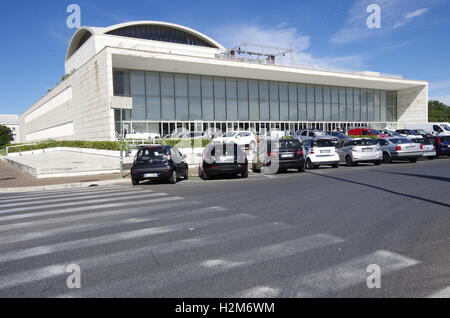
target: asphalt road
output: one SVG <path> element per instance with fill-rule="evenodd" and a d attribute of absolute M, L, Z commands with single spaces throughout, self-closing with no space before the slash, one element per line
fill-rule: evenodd
<path fill-rule="evenodd" d="M 429 297 L 450 296 L 450 158 L 440 160 L 377 166 L 363 165 L 357 167 L 333 169 L 324 168 L 300 174 L 295 172 L 273 176 L 251 175 L 248 180 L 234 179 L 203 181 L 193 178 L 173 186 L 166 184 L 147 184 L 136 187 L 112 187 L 20 194 L 0 194 L 0 297 Z M 81 289 L 67 288 L 68 266 L 75 263 L 81 270 Z M 381 268 L 381 288 L 367 288 L 368 266 L 373 264 Z"/>

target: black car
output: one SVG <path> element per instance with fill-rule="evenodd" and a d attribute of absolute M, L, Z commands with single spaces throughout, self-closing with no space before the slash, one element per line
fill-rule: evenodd
<path fill-rule="evenodd" d="M 252 171 L 256 173 L 261 171 L 262 167 L 271 167 L 275 160 L 278 166 L 278 171 L 274 171 L 274 173 L 279 172 L 283 172 L 289 169 L 295 169 L 301 172 L 305 172 L 305 159 L 303 149 L 301 143 L 296 139 L 281 139 L 276 141 L 278 141 L 278 145 L 274 145 L 274 140 L 264 140 L 260 145 L 256 151 L 252 165 Z"/>
<path fill-rule="evenodd" d="M 429 137 L 429 139 L 433 144 L 436 150 L 436 155 L 437 159 L 440 156 L 446 156 L 444 155 L 450 156 L 450 136 L 432 136 L 434 137 Z"/>
<path fill-rule="evenodd" d="M 199 173 L 200 177 L 204 180 L 209 180 L 212 176 L 227 175 L 241 176 L 243 178 L 248 178 L 248 162 L 246 153 L 237 143 L 221 143 L 219 144 L 211 144 L 206 147 L 203 154 L 203 161 Z"/>
<path fill-rule="evenodd" d="M 169 183 L 174 184 L 182 177 L 188 180 L 189 170 L 188 165 L 186 162 L 186 156 L 182 155 L 177 148 L 170 146 L 144 146 L 139 149 L 135 160 L 131 170 L 132 185 L 138 185 L 141 180 L 167 180 Z"/>

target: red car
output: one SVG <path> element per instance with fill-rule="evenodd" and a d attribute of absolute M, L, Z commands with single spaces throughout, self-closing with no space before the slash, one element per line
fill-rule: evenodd
<path fill-rule="evenodd" d="M 373 129 L 363 128 L 359 128 L 357 129 L 353 129 L 349 130 L 348 135 L 351 136 L 369 136 L 373 137 L 386 138 L 390 136 L 383 134 L 382 134 L 377 130 Z"/>

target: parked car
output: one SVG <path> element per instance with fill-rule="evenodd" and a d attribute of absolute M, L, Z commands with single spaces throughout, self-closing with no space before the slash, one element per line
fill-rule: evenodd
<path fill-rule="evenodd" d="M 275 139 L 269 139 L 259 145 L 255 152 L 252 164 L 252 172 L 260 172 L 263 167 L 267 167 L 272 165 L 275 160 L 279 170 L 276 172 L 281 172 L 290 169 L 295 169 L 301 172 L 305 172 L 305 159 L 303 149 L 301 143 L 295 139 L 279 139 L 278 149 L 275 149 L 274 144 Z"/>
<path fill-rule="evenodd" d="M 356 138 L 352 140 L 347 140 L 341 141 L 336 144 L 336 152 L 338 153 L 341 163 L 346 163 L 349 167 L 355 165 L 359 163 L 373 163 L 376 165 L 380 165 L 383 159 L 383 155 L 380 147 L 376 141 L 372 139 L 360 138 Z"/>
<path fill-rule="evenodd" d="M 213 144 L 235 143 L 241 146 L 242 147 L 248 147 L 251 149 L 255 149 L 257 143 L 255 135 L 251 132 L 245 131 L 233 131 L 224 134 L 220 137 L 213 139 Z"/>
<path fill-rule="evenodd" d="M 385 138 L 389 136 L 384 134 L 383 134 L 379 131 L 375 129 L 361 128 L 354 128 L 356 129 L 351 129 L 348 131 L 348 135 L 351 136 L 369 136 L 374 137 Z"/>
<path fill-rule="evenodd" d="M 144 180 L 168 180 L 170 184 L 175 184 L 179 179 L 181 177 L 188 180 L 189 170 L 188 165 L 186 162 L 186 156 L 182 155 L 180 151 L 176 147 L 168 146 L 144 146 L 139 149 L 136 155 L 131 171 L 132 184 L 137 185 Z"/>
<path fill-rule="evenodd" d="M 416 143 L 407 138 L 403 137 L 389 137 L 391 138 L 379 139 L 375 140 L 381 147 L 383 154 L 383 163 L 391 163 L 395 160 L 408 160 L 413 163 L 417 162 L 418 158 L 423 157 L 423 148 L 422 144 Z"/>
<path fill-rule="evenodd" d="M 307 140 L 316 139 L 326 139 L 331 140 L 336 142 L 339 141 L 339 138 L 335 137 L 329 135 L 323 131 L 319 130 L 301 130 L 296 132 L 296 134 L 295 138 L 302 142 Z"/>
<path fill-rule="evenodd" d="M 433 144 L 433 143 L 429 138 L 425 137 L 426 138 L 421 138 L 411 139 L 412 142 L 420 144 L 423 146 L 423 157 L 427 158 L 430 160 L 431 160 L 435 159 L 436 155 L 437 155 L 435 147 Z"/>
<path fill-rule="evenodd" d="M 211 144 L 206 147 L 203 154 L 203 161 L 200 167 L 199 175 L 204 180 L 209 180 L 211 176 L 228 175 L 239 175 L 243 178 L 248 178 L 248 160 L 245 152 L 237 143 L 219 143 L 217 144 Z"/>
<path fill-rule="evenodd" d="M 414 130 L 406 129 L 400 129 L 395 131 L 404 137 L 411 139 L 424 138 Z"/>
<path fill-rule="evenodd" d="M 348 136 L 341 132 L 337 131 L 327 131 L 326 134 L 327 134 L 334 137 L 338 138 L 338 141 L 343 140 L 351 140 L 352 138 Z"/>
<path fill-rule="evenodd" d="M 429 139 L 433 144 L 436 150 L 436 157 L 439 158 L 439 156 L 446 156 L 444 155 L 450 156 L 450 136 L 433 136 L 435 137 L 430 137 Z"/>
<path fill-rule="evenodd" d="M 429 133 L 422 129 L 414 129 L 413 131 L 418 135 L 419 135 L 425 138 L 431 137 L 434 135 L 431 133 Z"/>
<path fill-rule="evenodd" d="M 380 130 L 380 133 L 383 135 L 390 137 L 401 137 L 403 136 L 395 131 L 389 130 L 383 129 L 385 130 Z"/>
<path fill-rule="evenodd" d="M 339 156 L 336 151 L 335 144 L 331 140 L 327 139 L 318 139 L 314 140 L 308 140 L 303 142 L 302 145 L 303 145 L 306 159 L 306 167 L 309 169 L 315 169 L 321 166 L 326 165 L 330 165 L 334 168 L 338 168 L 340 161 Z"/>

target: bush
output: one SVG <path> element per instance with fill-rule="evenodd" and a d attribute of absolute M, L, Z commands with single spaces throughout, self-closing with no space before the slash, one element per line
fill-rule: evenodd
<path fill-rule="evenodd" d="M 207 145 L 211 143 L 211 139 L 200 139 L 202 140 L 196 139 L 171 139 L 169 140 L 161 140 L 161 144 L 164 145 L 171 146 L 175 146 L 179 148 L 192 148 L 199 147 L 203 148 L 207 146 Z"/>
<path fill-rule="evenodd" d="M 380 138 L 379 136 L 375 136 L 359 135 L 355 136 L 353 135 L 349 135 L 350 138 L 365 138 L 376 139 Z"/>
<path fill-rule="evenodd" d="M 100 141 L 58 141 L 50 140 L 33 145 L 26 145 L 10 148 L 8 152 L 13 153 L 29 151 L 51 148 L 62 147 L 77 148 L 90 149 L 103 150 L 107 150 L 120 151 L 120 142 Z"/>

